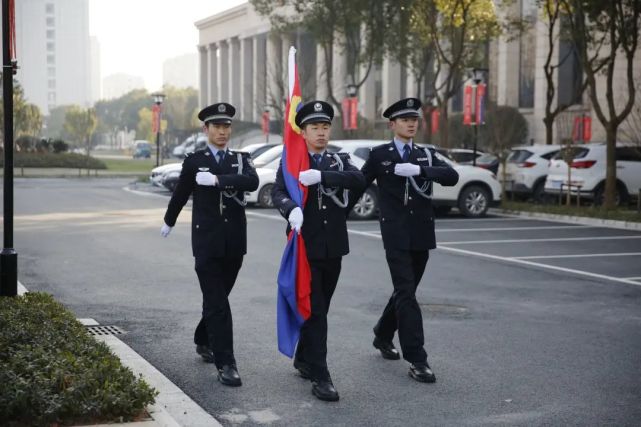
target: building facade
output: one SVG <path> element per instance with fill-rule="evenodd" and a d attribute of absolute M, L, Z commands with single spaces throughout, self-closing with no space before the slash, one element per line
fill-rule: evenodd
<path fill-rule="evenodd" d="M 163 63 L 163 85 L 169 85 L 180 88 L 185 88 L 189 87 L 193 88 L 197 88 L 199 83 L 198 77 L 198 55 L 195 53 L 190 53 L 165 60 Z"/>
<path fill-rule="evenodd" d="M 25 95 L 28 101 L 37 105 L 45 116 L 51 108 L 60 105 L 75 104 L 86 107 L 94 102 L 91 87 L 91 67 L 88 0 L 22 0 L 15 2 L 17 55 L 19 69 L 16 77 L 24 89 Z"/>
<path fill-rule="evenodd" d="M 286 98 L 287 55 L 290 46 L 298 47 L 297 61 L 304 99 L 326 99 L 328 94 L 323 51 L 308 35 L 301 33 L 282 34 L 272 30 L 268 19 L 257 14 L 250 3 L 246 3 L 196 22 L 199 33 L 199 81 L 200 101 L 203 106 L 223 99 L 237 106 L 240 120 L 259 122 L 263 111 L 268 109 L 273 117 L 281 118 Z M 529 143 L 545 143 L 545 130 L 544 122 L 547 85 L 543 68 L 549 48 L 547 39 L 548 27 L 536 5 L 536 0 L 518 0 L 512 4 L 510 13 L 519 15 L 531 25 L 516 37 L 503 37 L 491 42 L 487 48 L 489 99 L 499 104 L 518 108 L 529 123 Z M 587 94 L 581 95 L 578 89 L 583 78 L 576 53 L 571 43 L 556 39 L 552 63 L 559 65 L 554 75 L 557 91 L 554 103 L 560 102 L 570 107 L 556 119 L 553 142 L 557 143 L 571 136 L 574 119 L 583 115 L 592 117 L 592 141 L 605 141 L 604 131 L 592 109 Z M 373 68 L 358 93 L 358 107 L 360 116 L 373 123 L 381 121 L 382 108 L 403 97 L 414 96 L 425 99 L 408 70 L 390 58 L 386 58 Z M 334 56 L 332 90 L 339 103 L 347 96 L 346 57 L 336 50 Z M 452 113 L 462 112 L 462 86 L 461 94 L 450 100 L 449 108 Z M 616 87 L 618 103 L 627 100 L 627 86 Z M 619 81 L 624 82 L 624 69 L 620 63 L 616 71 Z M 637 55 L 637 76 L 641 71 L 641 55 Z M 597 86 L 602 88 L 605 80 L 600 77 Z"/>

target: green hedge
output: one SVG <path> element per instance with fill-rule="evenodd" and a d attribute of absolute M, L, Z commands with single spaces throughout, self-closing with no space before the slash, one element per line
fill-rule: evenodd
<path fill-rule="evenodd" d="M 131 370 L 121 365 L 120 361 L 105 344 L 97 342 L 75 318 L 71 313 L 49 295 L 41 293 L 29 293 L 20 297 L 0 297 L 0 425 L 17 426 L 104 422 L 121 420 L 129 421 L 140 415 L 147 405 L 153 403 L 157 393 L 141 378 L 136 378 Z"/>
<path fill-rule="evenodd" d="M 94 169 L 105 169 L 107 168 L 104 162 L 98 159 L 84 155 L 75 153 L 14 153 L 14 166 L 17 168 L 22 167 L 31 168 L 29 167 L 50 168 L 71 168 Z M 0 167 L 4 167 L 4 158 L 0 155 Z"/>

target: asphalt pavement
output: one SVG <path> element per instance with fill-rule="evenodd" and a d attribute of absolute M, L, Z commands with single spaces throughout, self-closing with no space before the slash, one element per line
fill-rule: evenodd
<path fill-rule="evenodd" d="M 274 210 L 248 209 L 248 253 L 231 297 L 235 334 L 235 351 L 244 386 L 233 390 L 217 383 L 213 366 L 202 363 L 194 351 L 193 330 L 199 319 L 201 298 L 190 249 L 190 211 L 186 208 L 168 239 L 158 236 L 169 193 L 122 179 L 16 179 L 15 240 L 19 256 L 19 278 L 29 289 L 50 292 L 81 317 L 90 317 L 105 325 L 116 325 L 127 332 L 121 338 L 225 425 L 367 425 L 371 426 L 450 425 L 596 425 L 639 426 L 641 410 L 641 232 L 499 216 L 471 220 L 453 215 L 436 220 L 439 249 L 433 251 L 416 297 L 423 308 L 428 357 L 438 379 L 436 384 L 418 384 L 407 376 L 407 362 L 383 360 L 371 345 L 373 326 L 392 291 L 377 221 L 349 222 L 351 254 L 343 259 L 343 270 L 329 315 L 329 368 L 342 400 L 335 404 L 317 401 L 310 393 L 310 384 L 296 375 L 289 359 L 277 352 L 275 323 L 276 277 L 285 237 L 285 222 Z"/>

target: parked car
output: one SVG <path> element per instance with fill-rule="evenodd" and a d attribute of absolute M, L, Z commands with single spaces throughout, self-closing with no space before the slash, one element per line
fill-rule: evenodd
<path fill-rule="evenodd" d="M 133 147 L 133 159 L 142 158 L 151 158 L 151 146 L 149 142 L 145 140 L 135 140 Z"/>
<path fill-rule="evenodd" d="M 252 159 L 256 159 L 260 155 L 266 151 L 280 144 L 272 143 L 265 143 L 261 143 L 251 144 L 237 149 L 237 150 L 249 153 Z"/>
<path fill-rule="evenodd" d="M 531 198 L 535 201 L 541 201 L 544 194 L 544 187 L 548 172 L 551 159 L 560 151 L 560 145 L 534 145 L 530 146 L 522 146 L 512 148 L 506 160 L 505 175 L 501 166 L 497 174 L 498 178 L 501 183 L 505 182 L 506 191 L 514 194 Z"/>
<path fill-rule="evenodd" d="M 444 150 L 449 158 L 460 164 L 472 164 L 475 156 L 474 154 L 474 150 L 470 149 L 454 148 Z M 476 153 L 476 158 L 478 158 L 485 154 L 483 151 L 477 150 Z"/>
<path fill-rule="evenodd" d="M 154 186 L 160 187 L 163 186 L 163 182 L 162 182 L 164 174 L 169 171 L 177 169 L 177 167 L 180 171 L 182 167 L 182 163 L 170 163 L 153 168 L 150 174 L 150 183 Z"/>
<path fill-rule="evenodd" d="M 173 156 L 179 158 L 184 158 L 187 154 L 192 153 L 196 151 L 205 147 L 207 140 L 207 136 L 202 133 L 198 133 L 187 138 L 179 145 L 175 147 L 172 153 Z"/>
<path fill-rule="evenodd" d="M 493 173 L 493 174 L 497 174 L 500 163 L 498 157 L 492 154 L 485 153 L 476 159 L 476 166 L 487 170 Z"/>
<path fill-rule="evenodd" d="M 592 199 L 597 204 L 602 204 L 604 199 L 606 172 L 606 143 L 592 143 L 581 145 L 574 145 L 560 150 L 551 160 L 549 171 L 545 184 L 544 191 L 549 194 L 558 195 L 561 190 L 566 193 L 570 184 L 570 193 L 575 196 L 580 192 L 581 197 Z M 631 194 L 637 194 L 641 187 L 641 147 L 632 144 L 618 143 L 615 148 L 617 176 L 615 201 L 617 205 L 625 204 Z M 568 166 L 564 159 L 564 154 L 571 149 L 571 181 L 568 183 Z"/>

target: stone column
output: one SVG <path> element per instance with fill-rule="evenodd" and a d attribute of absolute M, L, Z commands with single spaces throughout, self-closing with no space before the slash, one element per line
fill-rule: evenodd
<path fill-rule="evenodd" d="M 241 110 L 240 106 L 241 102 L 240 95 L 240 84 L 241 80 L 240 65 L 240 43 L 237 37 L 235 37 L 228 40 L 229 47 L 228 64 L 229 73 L 228 77 L 229 83 L 229 101 L 237 110 L 237 116 Z"/>
<path fill-rule="evenodd" d="M 229 52 L 230 48 L 229 47 L 228 41 L 221 41 L 219 45 L 219 50 L 218 73 L 220 77 L 219 96 L 219 102 L 230 102 L 231 99 L 230 94 L 230 89 L 229 68 L 228 64 Z"/>
<path fill-rule="evenodd" d="M 240 106 L 241 119 L 245 121 L 254 121 L 253 114 L 254 96 L 253 75 L 255 71 L 253 64 L 253 38 L 245 38 L 240 41 L 240 49 L 241 47 L 240 58 L 241 62 L 240 67 L 240 97 L 241 101 Z"/>
<path fill-rule="evenodd" d="M 264 111 L 266 102 L 266 76 L 267 72 L 266 65 L 266 39 L 265 35 L 259 35 L 252 38 L 253 48 L 252 47 L 253 73 L 253 94 L 252 113 L 253 121 L 260 122 L 262 113 Z"/>
<path fill-rule="evenodd" d="M 385 58 L 383 62 L 382 73 L 382 108 L 385 109 L 394 102 L 398 101 L 401 97 L 400 88 L 401 88 L 400 79 L 400 65 L 394 61 L 390 60 L 389 58 Z"/>
<path fill-rule="evenodd" d="M 199 78 L 200 82 L 199 95 L 199 102 L 201 106 L 206 106 L 208 99 L 207 95 L 208 91 L 208 50 L 206 46 L 198 46 L 199 56 Z"/>
<path fill-rule="evenodd" d="M 374 121 L 379 117 L 376 117 L 376 66 L 373 65 L 365 81 L 359 90 L 359 110 L 362 116 L 366 118 L 369 121 Z M 366 66 L 361 67 L 361 76 L 363 76 L 367 70 Z"/>
<path fill-rule="evenodd" d="M 266 44 L 266 104 L 272 115 L 272 119 L 281 119 L 277 116 L 278 108 L 284 111 L 284 106 L 279 106 L 282 102 L 281 97 L 286 97 L 287 87 L 286 79 L 283 76 L 287 65 L 282 63 L 281 47 L 281 41 L 280 36 L 273 34 L 268 34 Z"/>
<path fill-rule="evenodd" d="M 218 84 L 218 67 L 217 46 L 216 42 L 209 45 L 209 70 L 208 77 L 209 93 L 208 104 L 212 104 L 218 102 L 219 95 Z"/>

